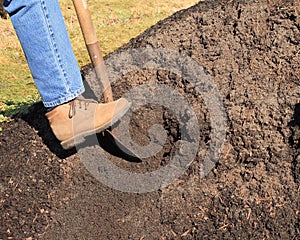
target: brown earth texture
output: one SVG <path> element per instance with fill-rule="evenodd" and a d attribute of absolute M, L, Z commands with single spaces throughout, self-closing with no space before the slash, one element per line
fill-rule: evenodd
<path fill-rule="evenodd" d="M 121 48 L 106 57 L 108 68 L 117 72 L 119 77 L 113 84 L 114 97 L 119 97 L 134 89 L 139 89 L 130 95 L 134 106 L 136 101 L 142 103 L 132 111 L 129 127 L 132 143 L 143 147 L 139 154 L 145 153 L 148 145 L 152 148 L 161 147 L 154 154 L 141 157 L 141 162 L 113 150 L 103 136 L 98 136 L 100 144 L 105 149 L 104 156 L 115 167 L 127 173 L 128 181 L 94 160 L 103 154 L 100 146 L 91 142 L 68 151 L 62 149 L 50 130 L 42 104 L 38 103 L 31 107 L 29 113 L 1 124 L 0 147 L 0 239 L 196 239 L 300 239 L 300 80 L 300 1 L 275 0 L 223 1 L 204 1 L 186 10 L 181 11 L 155 25 Z M 85 81 L 94 91 L 87 90 L 87 95 L 98 97 L 91 67 L 86 65 L 83 70 Z M 159 176 L 146 175 L 170 167 L 169 171 Z M 158 179 L 172 178 L 173 171 L 175 175 L 173 180 L 150 185 Z M 157 128 L 162 134 L 155 134 L 153 126 L 163 126 L 164 130 Z M 131 178 L 134 174 L 151 178 Z M 196 119 L 197 125 L 189 124 L 191 119 Z M 179 159 L 180 165 L 173 164 L 173 159 Z M 187 104 L 195 115 L 184 108 Z M 183 169 L 182 174 L 177 176 L 177 169 Z M 183 159 L 187 158 L 192 160 L 189 165 Z M 185 102 L 181 103 L 180 96 L 184 96 Z M 98 175 L 107 177 L 101 180 Z"/>

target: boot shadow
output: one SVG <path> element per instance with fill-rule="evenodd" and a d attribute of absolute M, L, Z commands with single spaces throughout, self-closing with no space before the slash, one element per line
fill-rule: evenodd
<path fill-rule="evenodd" d="M 48 148 L 51 152 L 55 154 L 58 158 L 63 159 L 64 159 L 76 153 L 76 149 L 65 150 L 61 147 L 60 143 L 57 139 L 53 133 L 51 129 L 48 121 L 45 115 L 47 111 L 45 107 L 43 106 L 42 102 L 38 102 L 30 106 L 28 113 L 21 116 L 21 120 L 22 119 L 29 124 L 31 127 L 37 131 L 37 133 L 41 138 L 43 142 Z"/>

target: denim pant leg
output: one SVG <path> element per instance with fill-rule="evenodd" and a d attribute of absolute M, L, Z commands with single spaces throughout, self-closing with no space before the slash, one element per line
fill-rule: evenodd
<path fill-rule="evenodd" d="M 29 67 L 37 88 L 42 98 L 45 107 L 53 107 L 71 100 L 76 97 L 84 91 L 84 89 L 78 64 L 74 55 L 59 4 L 57 0 L 4 0 L 3 6 L 9 14 L 26 57 Z"/>

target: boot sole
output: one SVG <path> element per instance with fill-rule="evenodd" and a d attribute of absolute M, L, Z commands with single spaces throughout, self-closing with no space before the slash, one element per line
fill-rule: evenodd
<path fill-rule="evenodd" d="M 97 128 L 83 132 L 71 138 L 61 142 L 61 145 L 64 150 L 67 150 L 72 148 L 79 144 L 83 143 L 85 141 L 85 137 L 92 135 L 96 133 L 100 133 L 114 124 L 124 116 L 131 106 L 131 103 L 129 103 L 124 109 L 109 122 Z"/>

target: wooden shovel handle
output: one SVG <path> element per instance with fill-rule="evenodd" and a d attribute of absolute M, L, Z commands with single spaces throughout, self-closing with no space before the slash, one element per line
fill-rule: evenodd
<path fill-rule="evenodd" d="M 100 81 L 104 90 L 103 94 L 105 102 L 109 102 L 113 101 L 113 98 L 111 86 L 108 77 L 102 54 L 97 38 L 95 29 L 92 21 L 91 16 L 86 0 L 73 0 L 73 2 L 83 35 L 86 46 L 92 63 L 95 69 L 96 75 Z"/>

